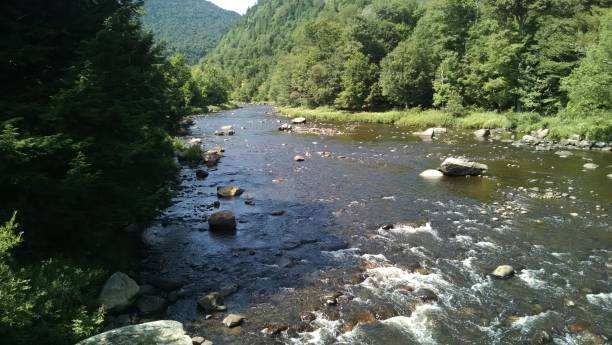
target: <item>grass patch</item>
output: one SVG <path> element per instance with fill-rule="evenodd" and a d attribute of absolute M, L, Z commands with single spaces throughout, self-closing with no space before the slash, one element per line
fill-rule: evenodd
<path fill-rule="evenodd" d="M 593 140 L 612 141 L 612 114 L 608 112 L 591 113 L 586 117 L 574 118 L 561 114 L 557 116 L 546 117 L 533 112 L 509 112 L 475 111 L 461 117 L 456 117 L 447 112 L 433 109 L 425 110 L 417 109 L 395 110 L 383 112 L 349 112 L 326 107 L 313 109 L 301 108 L 279 107 L 278 111 L 289 117 L 304 117 L 311 120 L 326 122 L 342 122 L 365 123 L 390 124 L 402 127 L 413 127 L 421 130 L 431 127 L 444 127 L 470 129 L 490 128 L 488 129 L 500 128 L 511 129 L 525 133 L 542 128 L 549 128 L 551 132 L 551 137 L 555 139 L 567 138 L 573 134 L 578 134 Z"/>
<path fill-rule="evenodd" d="M 239 107 L 237 103 L 231 101 L 226 103 L 215 105 L 211 105 L 207 106 L 207 112 L 211 113 L 213 112 L 217 112 L 235 109 Z"/>

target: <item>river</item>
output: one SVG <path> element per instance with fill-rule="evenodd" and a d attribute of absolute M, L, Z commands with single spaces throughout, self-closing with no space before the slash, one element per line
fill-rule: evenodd
<path fill-rule="evenodd" d="M 339 135 L 288 134 L 276 129 L 288 120 L 277 115 L 270 106 L 249 105 L 239 109 L 197 117 L 191 134 L 204 138 L 205 147 L 223 146 L 224 157 L 206 180 L 197 180 L 192 168 L 184 168 L 178 195 L 159 223 L 144 234 L 148 250 L 141 266 L 142 276 L 173 281 L 182 286 L 181 297 L 167 309 L 165 317 L 184 322 L 191 333 L 200 334 L 218 344 L 535 344 L 545 331 L 553 344 L 605 344 L 603 336 L 612 337 L 612 228 L 610 222 L 612 199 L 612 153 L 575 150 L 570 158 L 560 158 L 552 152 L 537 152 L 501 141 L 478 141 L 468 133 L 451 131 L 439 140 L 425 142 L 402 129 L 381 125 L 346 125 L 316 124 L 319 128 L 339 129 Z M 240 288 L 225 300 L 229 311 L 247 316 L 241 327 L 228 329 L 220 324 L 226 313 L 217 313 L 207 320 L 197 308 L 196 297 L 230 284 Z M 233 185 L 245 189 L 245 195 L 229 200 L 220 200 L 220 210 L 233 210 L 239 222 L 236 234 L 221 236 L 209 232 L 206 217 L 215 210 L 216 186 Z M 461 156 L 490 165 L 485 177 L 425 179 L 418 175 L 424 170 L 437 168 L 444 157 Z M 512 265 L 518 273 L 509 280 L 494 280 L 488 274 L 502 264 Z M 224 125 L 234 125 L 237 134 L 230 137 L 213 137 L 212 132 Z M 425 288 L 434 293 L 437 300 L 421 302 L 414 291 Z M 270 325 L 272 330 L 290 328 L 276 336 L 267 336 L 260 331 Z M 300 313 L 312 312 L 317 319 L 309 323 L 300 321 Z M 339 295 L 336 305 L 325 305 L 323 295 Z M 599 164 L 598 170 L 582 170 L 587 161 Z M 292 160 L 296 153 L 307 157 L 303 163 Z M 317 152 L 331 152 L 328 157 Z"/>

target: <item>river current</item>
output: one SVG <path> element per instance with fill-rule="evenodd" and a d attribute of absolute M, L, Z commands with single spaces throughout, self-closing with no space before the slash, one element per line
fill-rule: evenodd
<path fill-rule="evenodd" d="M 184 167 L 178 195 L 159 223 L 146 231 L 147 252 L 141 266 L 142 277 L 171 279 L 181 286 L 181 297 L 167 309 L 165 317 L 184 322 L 190 332 L 200 334 L 216 344 L 365 344 L 377 345 L 414 344 L 605 344 L 612 335 L 612 231 L 610 215 L 612 199 L 612 153 L 574 150 L 569 158 L 561 158 L 552 152 L 539 152 L 501 140 L 478 141 L 469 133 L 452 131 L 433 141 L 422 141 L 408 130 L 385 125 L 307 124 L 305 128 L 322 128 L 336 135 L 286 133 L 277 131 L 280 124 L 289 122 L 270 107 L 250 105 L 234 110 L 197 117 L 191 135 L 204 140 L 204 147 L 223 146 L 224 156 L 205 181 L 196 179 L 194 169 Z M 198 295 L 237 285 L 237 291 L 225 299 L 229 312 L 242 314 L 247 318 L 241 327 L 227 329 L 220 323 L 226 313 L 213 314 L 209 320 L 196 308 Z M 424 170 L 437 168 L 444 158 L 462 156 L 490 166 L 484 177 L 425 179 L 418 175 Z M 237 233 L 223 236 L 209 232 L 206 217 L 216 210 L 216 186 L 238 186 L 246 191 L 238 198 L 220 200 L 219 210 L 233 210 L 238 220 Z M 517 275 L 507 280 L 495 280 L 489 275 L 498 265 L 513 265 Z M 225 124 L 235 126 L 235 136 L 212 136 L 213 132 Z M 418 295 L 419 288 L 434 293 L 424 303 Z M 336 294 L 338 304 L 326 305 L 324 295 Z M 317 318 L 311 322 L 301 321 L 300 316 L 310 311 Z M 600 168 L 584 171 L 584 163 L 595 162 Z M 305 162 L 294 162 L 294 155 L 305 156 Z"/>

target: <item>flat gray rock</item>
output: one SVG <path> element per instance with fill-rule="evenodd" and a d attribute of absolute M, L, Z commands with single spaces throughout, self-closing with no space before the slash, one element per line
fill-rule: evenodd
<path fill-rule="evenodd" d="M 109 331 L 81 341 L 76 345 L 192 345 L 192 341 L 190 337 L 186 335 L 183 326 L 180 322 L 172 321 L 158 321 L 154 322 L 124 327 Z"/>

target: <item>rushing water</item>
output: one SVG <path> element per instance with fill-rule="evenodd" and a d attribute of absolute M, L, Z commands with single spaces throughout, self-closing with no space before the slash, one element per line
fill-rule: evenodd
<path fill-rule="evenodd" d="M 603 344 L 612 334 L 612 229 L 609 221 L 612 198 L 612 153 L 576 151 L 570 158 L 559 158 L 552 152 L 537 152 L 500 141 L 478 142 L 468 134 L 450 133 L 435 141 L 425 142 L 401 129 L 379 125 L 337 126 L 345 134 L 329 136 L 277 132 L 279 122 L 287 122 L 266 106 L 248 106 L 240 109 L 197 118 L 192 135 L 204 138 L 205 147 L 220 145 L 226 150 L 223 160 L 204 182 L 196 180 L 192 169 L 184 168 L 180 193 L 160 224 L 148 230 L 145 237 L 149 250 L 142 266 L 144 280 L 161 278 L 180 283 L 183 297 L 168 308 L 166 317 L 186 322 L 189 330 L 221 344 L 529 344 L 544 330 L 555 344 Z M 237 292 L 226 299 L 229 312 L 246 315 L 244 326 L 228 330 L 221 325 L 223 312 L 206 321 L 195 305 L 197 295 L 217 290 L 231 282 L 240 286 Z M 206 218 L 212 211 L 218 185 L 237 185 L 247 192 L 239 198 L 221 201 L 220 209 L 234 211 L 239 221 L 238 233 L 222 237 L 208 232 Z M 428 180 L 418 176 L 423 170 L 437 167 L 448 156 L 463 156 L 490 165 L 486 177 Z M 487 275 L 500 264 L 514 265 L 518 275 L 508 280 L 495 280 Z M 437 302 L 419 303 L 411 290 L 428 288 L 437 294 Z M 224 125 L 233 125 L 238 133 L 232 137 L 212 137 L 212 132 Z M 260 331 L 269 325 L 291 327 L 277 336 L 267 337 Z M 325 294 L 342 293 L 337 306 L 326 306 L 321 299 Z M 310 324 L 300 322 L 300 312 L 313 311 L 318 318 Z M 601 167 L 584 172 L 582 166 L 590 160 Z M 306 162 L 293 162 L 295 154 L 306 155 Z M 384 230 L 382 224 L 395 224 L 394 229 Z M 285 211 L 282 216 L 270 215 L 275 211 Z M 328 158 L 318 152 L 332 152 Z"/>

